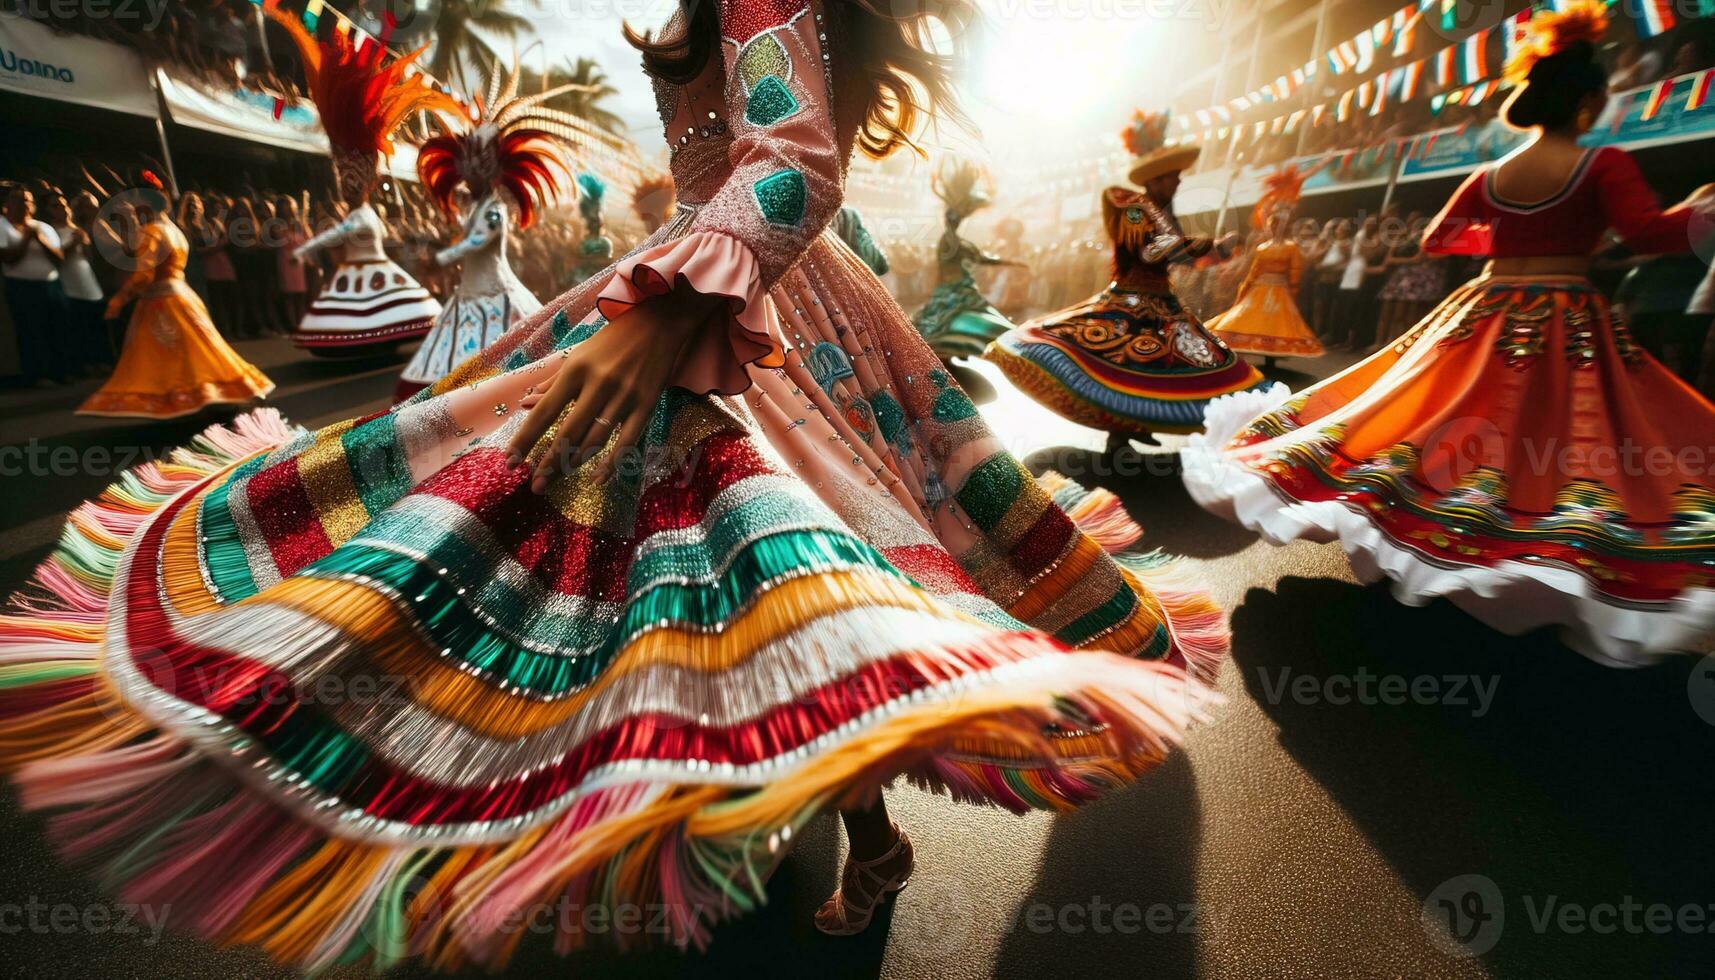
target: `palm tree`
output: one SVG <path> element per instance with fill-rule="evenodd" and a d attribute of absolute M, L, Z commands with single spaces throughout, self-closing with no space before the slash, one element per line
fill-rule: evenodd
<path fill-rule="evenodd" d="M 432 76 L 451 83 L 456 76 L 460 89 L 471 90 L 464 82 L 466 65 L 476 70 L 479 79 L 483 67 L 495 60 L 494 41 L 502 39 L 515 41 L 530 32 L 531 20 L 505 7 L 512 0 L 440 0 L 432 26 L 432 48 L 426 68 Z M 540 7 L 540 0 L 519 0 L 519 5 L 535 8 Z"/>
<path fill-rule="evenodd" d="M 549 100 L 549 105 L 578 116 L 602 131 L 619 135 L 625 134 L 628 128 L 622 117 L 598 105 L 603 101 L 619 93 L 595 59 L 585 56 L 567 62 L 560 68 L 550 69 L 544 86 L 540 75 L 535 76 L 535 85 L 551 88 L 569 84 L 579 86 Z"/>

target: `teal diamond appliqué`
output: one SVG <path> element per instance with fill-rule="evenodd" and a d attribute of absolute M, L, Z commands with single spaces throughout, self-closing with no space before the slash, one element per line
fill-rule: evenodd
<path fill-rule="evenodd" d="M 773 225 L 796 226 L 803 220 L 807 205 L 807 185 L 803 174 L 796 170 L 785 168 L 755 182 L 753 192 L 760 210 L 766 220 Z"/>
<path fill-rule="evenodd" d="M 767 75 L 751 91 L 746 107 L 745 118 L 752 125 L 765 127 L 773 125 L 795 114 L 799 109 L 799 104 L 788 87 L 777 75 Z"/>

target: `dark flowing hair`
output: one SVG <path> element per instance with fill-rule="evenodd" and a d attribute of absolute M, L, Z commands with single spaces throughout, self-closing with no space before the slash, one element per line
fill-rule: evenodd
<path fill-rule="evenodd" d="M 1609 28 L 1610 16 L 1605 5 L 1597 0 L 1574 0 L 1559 11 L 1539 11 L 1530 21 L 1528 35 L 1505 66 L 1505 78 L 1518 86 L 1502 108 L 1502 119 L 1512 127 L 1523 130 L 1538 126 L 1560 130 L 1574 123 L 1585 99 L 1607 90 L 1608 76 L 1598 57 L 1596 46 Z"/>
<path fill-rule="evenodd" d="M 868 88 L 857 136 L 860 150 L 879 160 L 906 146 L 921 154 L 916 139 L 923 124 L 944 120 L 967 128 L 970 124 L 955 95 L 953 73 L 969 35 L 981 16 L 973 0 L 825 0 L 828 7 L 840 6 L 847 20 L 840 53 L 865 80 Z M 652 75 L 679 86 L 696 79 L 721 41 L 716 0 L 679 0 L 684 29 L 669 37 L 657 37 L 652 30 L 640 34 L 626 24 L 625 38 L 642 53 L 646 70 Z M 937 52 L 932 34 L 935 24 L 942 26 L 953 47 L 950 53 Z"/>

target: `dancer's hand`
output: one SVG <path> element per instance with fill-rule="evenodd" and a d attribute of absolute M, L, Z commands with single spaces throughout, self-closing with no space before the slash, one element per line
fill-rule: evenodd
<path fill-rule="evenodd" d="M 534 445 L 558 421 L 558 428 L 548 451 L 537 461 L 531 480 L 531 492 L 544 493 L 555 475 L 573 472 L 618 433 L 611 452 L 591 476 L 598 483 L 611 477 L 616 464 L 641 436 L 687 345 L 724 300 L 682 288 L 634 307 L 564 354 L 560 368 L 545 391 L 531 394 L 519 403 L 530 412 L 508 445 L 508 466 L 524 466 Z"/>

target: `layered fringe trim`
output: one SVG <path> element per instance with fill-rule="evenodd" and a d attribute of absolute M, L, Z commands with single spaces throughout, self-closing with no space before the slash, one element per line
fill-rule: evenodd
<path fill-rule="evenodd" d="M 446 847 L 386 846 L 329 835 L 242 785 L 221 763 L 155 727 L 129 707 L 100 670 L 110 591 L 124 546 L 152 512 L 239 461 L 288 441 L 295 434 L 269 409 L 207 432 L 167 462 L 143 467 L 73 514 L 61 544 L 0 623 L 0 762 L 13 773 L 27 809 L 57 809 L 49 830 L 60 849 L 130 901 L 172 904 L 176 922 L 222 944 L 258 945 L 280 961 L 315 970 L 366 959 L 378 970 L 417 956 L 438 968 L 505 964 L 524 936 L 551 922 L 557 950 L 575 949 L 596 932 L 625 942 L 657 937 L 700 948 L 714 924 L 763 903 L 767 878 L 803 825 L 825 809 L 861 801 L 897 775 L 960 799 L 1020 809 L 1073 807 L 1146 772 L 1166 758 L 1186 728 L 1204 717 L 1217 696 L 1173 668 L 1099 653 L 1054 653 L 973 675 L 952 669 L 968 651 L 931 649 L 912 655 L 959 680 L 913 694 L 900 710 L 842 725 L 830 745 L 759 788 L 615 781 L 592 788 L 557 819 L 502 843 Z M 1188 657 L 1209 625 L 1198 603 L 1163 593 L 1163 610 Z M 1112 541 L 1137 540 L 1112 512 L 1118 501 L 1092 495 L 1070 501 Z M 576 910 L 596 907 L 633 918 L 634 928 L 590 929 Z M 1126 559 L 1126 573 L 1147 580 L 1170 568 L 1158 555 Z M 978 766 L 945 757 L 964 749 L 987 755 Z"/>
<path fill-rule="evenodd" d="M 1081 530 L 1110 553 L 1143 601 L 1156 601 L 1173 643 L 1193 676 L 1212 681 L 1229 654 L 1231 635 L 1226 613 L 1184 567 L 1181 560 L 1158 551 L 1140 552 L 1129 551 L 1142 539 L 1144 531 L 1129 514 L 1118 497 L 1104 488 L 1087 488 L 1054 471 L 1046 471 L 1036 481 Z"/>

